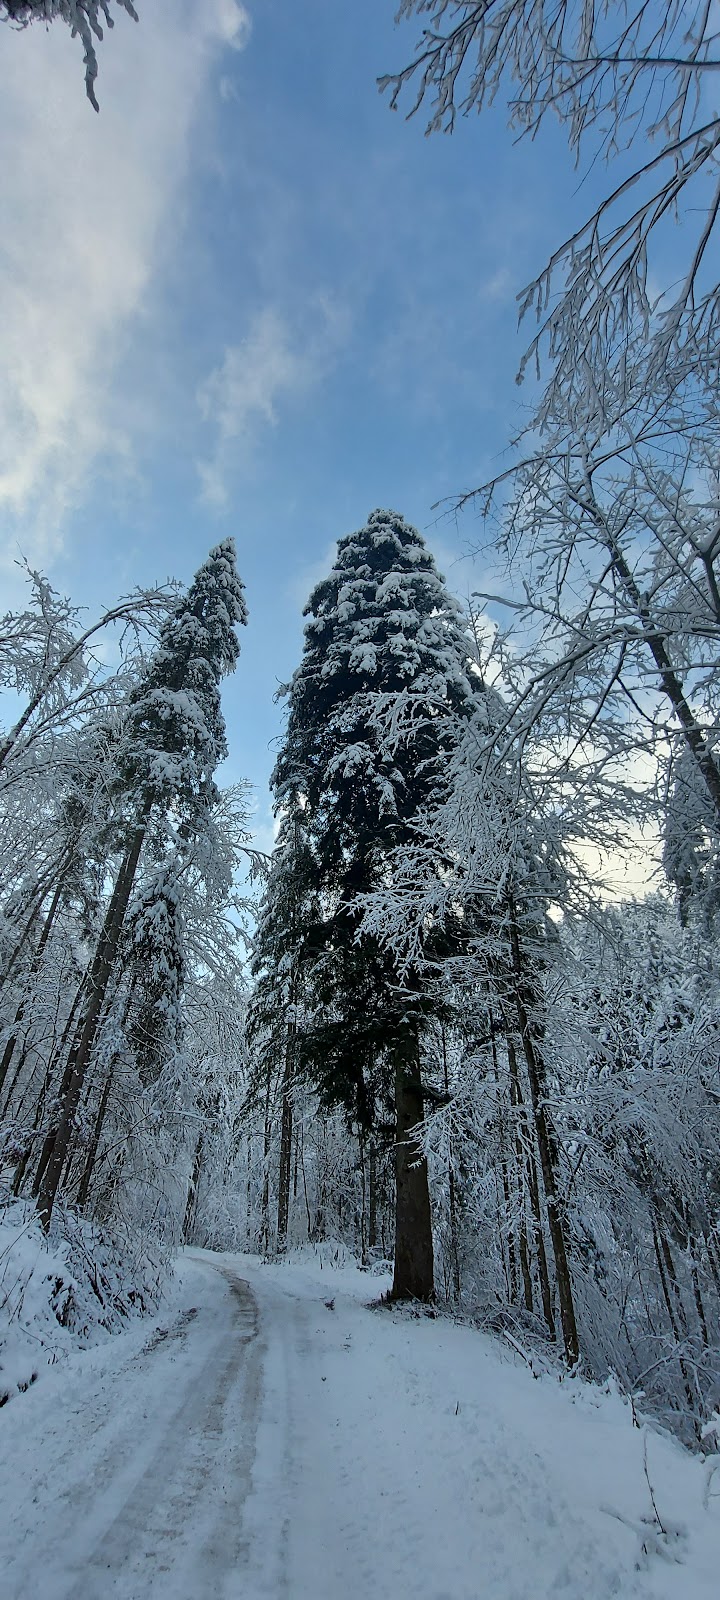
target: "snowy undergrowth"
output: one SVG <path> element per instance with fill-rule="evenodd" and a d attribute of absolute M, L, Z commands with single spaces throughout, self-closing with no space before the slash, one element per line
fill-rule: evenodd
<path fill-rule="evenodd" d="M 359 1273 L 368 1273 L 374 1276 L 392 1275 L 393 1265 L 391 1261 L 373 1257 L 367 1265 L 363 1265 L 342 1240 L 328 1238 L 313 1243 L 307 1242 L 289 1248 L 283 1255 L 264 1258 L 266 1263 L 276 1265 L 285 1263 L 301 1267 L 306 1264 L 321 1271 L 327 1268 L 334 1271 L 346 1268 Z"/>
<path fill-rule="evenodd" d="M 538 1318 L 513 1314 L 503 1307 L 481 1313 L 474 1309 L 461 1310 L 441 1303 L 391 1302 L 390 1297 L 394 1263 L 378 1257 L 363 1265 L 342 1241 L 330 1239 L 296 1246 L 280 1257 L 263 1257 L 246 1253 L 242 1259 L 268 1270 L 274 1280 L 291 1287 L 293 1280 L 308 1289 L 314 1280 L 322 1290 L 325 1301 L 334 1300 L 336 1291 L 364 1302 L 367 1308 L 390 1311 L 395 1321 L 431 1320 L 476 1332 L 489 1342 L 500 1359 L 516 1360 L 526 1368 L 534 1380 L 542 1379 L 561 1386 L 570 1399 L 597 1406 L 619 1407 L 632 1430 L 648 1429 L 651 1434 L 675 1439 L 707 1461 L 708 1478 L 714 1480 L 713 1498 L 717 1498 L 720 1479 L 720 1413 L 714 1412 L 697 1437 L 684 1435 L 675 1418 L 660 1415 L 645 1392 L 629 1393 L 613 1372 L 601 1381 L 585 1368 L 569 1374 L 559 1347 L 550 1341 Z M 222 1259 L 233 1259 L 228 1253 Z"/>
<path fill-rule="evenodd" d="M 141 1254 L 132 1254 L 84 1220 L 67 1214 L 63 1221 L 63 1235 L 45 1239 L 34 1206 L 20 1200 L 6 1208 L 0 1219 L 0 1406 L 35 1382 L 43 1369 L 124 1329 L 130 1319 L 156 1310 L 168 1264 L 159 1252 L 149 1252 L 145 1243 Z"/>

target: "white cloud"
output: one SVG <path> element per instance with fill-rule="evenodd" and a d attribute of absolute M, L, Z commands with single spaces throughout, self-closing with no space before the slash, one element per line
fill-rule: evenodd
<path fill-rule="evenodd" d="M 277 421 L 276 404 L 279 397 L 303 384 L 307 376 L 307 362 L 292 346 L 288 326 L 276 311 L 267 307 L 256 315 L 246 338 L 238 345 L 226 348 L 222 363 L 210 375 L 198 392 L 198 402 L 203 418 L 212 424 L 217 436 L 216 448 L 211 460 L 199 464 L 203 496 L 208 502 L 220 505 L 226 502 L 225 471 L 229 446 L 236 441 L 247 440 L 258 421 L 273 424 Z"/>
<path fill-rule="evenodd" d="M 306 390 L 320 380 L 348 328 L 347 314 L 322 295 L 304 310 L 303 334 L 298 334 L 288 318 L 273 307 L 264 307 L 252 317 L 248 333 L 240 343 L 226 347 L 223 358 L 198 390 L 198 404 L 202 415 L 214 433 L 214 444 L 208 456 L 198 462 L 202 500 L 221 508 L 228 500 L 227 480 L 232 464 L 256 438 L 263 424 L 270 427 L 277 423 L 280 400 Z"/>
<path fill-rule="evenodd" d="M 517 295 L 517 285 L 512 274 L 507 266 L 501 266 L 494 274 L 484 280 L 479 287 L 479 299 L 484 302 L 491 302 L 512 301 Z"/>
<path fill-rule="evenodd" d="M 85 98 L 82 51 L 65 26 L 35 27 L 14 36 L 4 28 L 0 88 L 7 151 L 0 171 L 0 306 L 2 358 L 0 369 L 0 511 L 11 542 L 40 557 L 61 541 L 66 515 L 82 498 L 97 458 L 130 452 L 133 408 L 126 404 L 123 425 L 118 427 L 113 375 L 127 329 L 142 307 L 178 211 L 179 193 L 191 159 L 190 133 L 217 57 L 226 46 L 243 46 L 249 29 L 247 10 L 235 0 L 155 0 L 142 8 L 139 24 L 118 12 L 116 26 L 98 49 L 100 115 L 94 114 Z"/>

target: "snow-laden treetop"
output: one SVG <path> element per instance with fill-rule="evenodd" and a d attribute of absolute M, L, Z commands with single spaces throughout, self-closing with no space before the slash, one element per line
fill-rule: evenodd
<path fill-rule="evenodd" d="M 420 534 L 398 512 L 375 509 L 362 529 L 339 540 L 336 562 L 327 578 L 315 587 L 307 606 L 305 658 L 293 681 L 293 691 L 300 690 L 303 679 L 318 673 L 325 679 L 348 673 L 355 688 L 391 691 L 409 684 L 442 695 L 441 680 L 449 680 L 465 695 L 469 690 L 463 666 L 467 652 L 458 603 L 451 597 Z"/>
<path fill-rule="evenodd" d="M 131 737 L 133 770 L 150 803 L 184 791 L 187 795 L 202 792 L 227 752 L 225 725 L 220 706 L 219 680 L 235 668 L 240 649 L 235 627 L 248 621 L 243 585 L 236 571 L 235 541 L 229 537 L 212 549 L 173 614 L 162 627 L 159 644 L 149 663 L 146 677 L 132 697 Z"/>
<path fill-rule="evenodd" d="M 320 819 L 328 805 L 334 809 L 337 840 L 370 834 L 377 842 L 389 819 L 407 817 L 436 781 L 442 743 L 438 712 L 451 707 L 461 715 L 478 699 L 468 674 L 469 646 L 458 603 L 451 597 L 420 534 L 395 511 L 376 509 L 363 528 L 339 540 L 335 565 L 309 598 L 303 660 L 286 690 L 289 702 L 287 734 L 273 777 L 278 804 L 307 806 L 302 826 L 326 831 Z M 413 714 L 400 726 L 398 707 L 410 703 Z"/>

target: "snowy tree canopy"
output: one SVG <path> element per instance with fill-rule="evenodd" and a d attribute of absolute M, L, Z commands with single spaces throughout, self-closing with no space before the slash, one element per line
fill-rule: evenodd
<path fill-rule="evenodd" d="M 419 534 L 396 513 L 376 510 L 362 529 L 340 541 L 334 569 L 310 596 L 303 660 L 288 689 L 288 725 L 274 775 L 277 804 L 295 817 L 315 861 L 316 886 L 325 896 L 313 928 L 305 921 L 298 935 L 325 1001 L 320 1004 L 317 1056 L 326 1058 L 328 1097 L 339 1090 L 360 1117 L 372 1121 L 371 1062 L 393 1037 L 411 1029 L 413 1006 L 395 993 L 396 973 L 377 948 L 360 948 L 355 939 L 360 894 L 376 886 L 391 848 L 410 836 L 420 809 L 442 784 L 444 760 L 454 737 L 452 718 L 468 717 L 478 698 L 469 673 L 468 644 L 457 603 L 450 597 Z M 332 1063 L 335 1055 L 346 1064 L 334 1081 Z"/>
<path fill-rule="evenodd" d="M 558 6 L 546 0 L 400 0 L 399 18 L 420 18 L 425 24 L 414 59 L 404 68 L 379 80 L 395 107 L 406 86 L 416 91 L 410 114 L 430 101 L 428 131 L 451 130 L 458 116 L 485 109 L 504 91 L 513 128 L 532 137 L 548 116 L 560 119 L 576 159 L 586 144 L 609 161 L 638 140 L 642 153 L 575 233 L 556 248 L 545 269 L 520 297 L 522 310 L 536 310 L 541 326 L 529 354 L 545 345 L 555 370 L 556 415 L 562 412 L 561 391 L 593 372 L 596 382 L 610 355 L 624 351 L 636 328 L 653 335 L 643 357 L 647 385 L 684 363 L 688 351 L 712 383 L 720 301 L 712 249 L 718 212 L 717 166 L 720 120 L 712 100 L 720 40 L 714 8 L 698 0 L 674 0 L 659 12 L 644 0 L 638 7 L 621 0 L 597 8 L 576 0 Z M 684 217 L 686 235 L 685 266 L 663 287 L 653 244 L 669 211 Z"/>

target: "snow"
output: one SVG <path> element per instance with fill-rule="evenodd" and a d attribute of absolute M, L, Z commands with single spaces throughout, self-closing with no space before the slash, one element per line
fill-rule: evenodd
<path fill-rule="evenodd" d="M 376 647 L 369 642 L 361 640 L 353 645 L 349 652 L 348 661 L 348 666 L 351 670 L 372 675 L 377 671 L 378 657 Z"/>
<path fill-rule="evenodd" d="M 372 1595 L 400 1600 L 605 1600 L 715 1600 L 720 1552 L 720 1473 L 666 1436 L 634 1427 L 631 1411 L 617 1394 L 549 1376 L 536 1379 L 510 1347 L 447 1320 L 366 1305 L 390 1280 L 310 1256 L 270 1266 L 252 1257 L 193 1251 L 184 1256 L 163 1325 L 127 1332 L 47 1373 L 1 1412 L 0 1493 L 5 1514 L 0 1543 L 5 1600 L 266 1600 L 365 1600 Z"/>
<path fill-rule="evenodd" d="M 153 1264 L 147 1258 L 132 1271 L 119 1259 L 118 1252 L 88 1222 L 67 1217 L 65 1238 L 48 1241 L 41 1232 L 35 1204 L 18 1200 L 5 1208 L 0 1225 L 0 1407 L 35 1383 L 45 1368 L 67 1360 L 78 1348 L 103 1341 L 147 1307 L 158 1302 L 163 1271 L 160 1258 Z"/>

